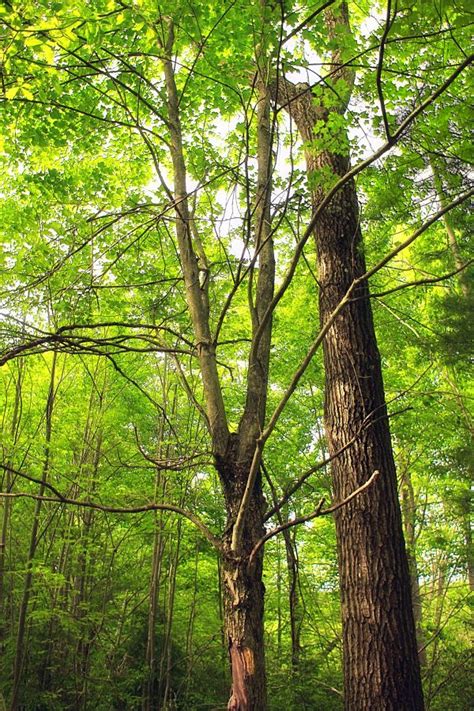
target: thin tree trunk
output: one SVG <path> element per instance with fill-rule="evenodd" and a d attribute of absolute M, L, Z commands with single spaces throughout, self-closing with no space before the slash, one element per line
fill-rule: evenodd
<path fill-rule="evenodd" d="M 195 548 L 195 556 L 193 580 L 192 596 L 188 620 L 188 623 L 186 635 L 186 643 L 185 648 L 187 663 L 186 679 L 189 680 L 191 678 L 193 666 L 193 651 L 192 653 L 196 614 L 197 610 L 198 578 L 198 566 L 200 549 L 199 545 L 199 541 L 196 541 Z"/>
<path fill-rule="evenodd" d="M 164 636 L 161 654 L 160 677 L 160 704 L 163 709 L 170 709 L 174 708 L 173 700 L 172 696 L 173 692 L 172 683 L 172 634 L 176 588 L 176 578 L 180 551 L 182 538 L 182 520 L 180 517 L 176 523 L 175 547 L 170 563 L 168 578 L 168 591 L 167 598 Z"/>
<path fill-rule="evenodd" d="M 8 498 L 4 498 L 0 504 L 3 512 L 0 539 L 0 654 L 3 653 L 7 624 L 7 609 L 5 587 L 5 575 L 6 553 L 9 529 L 12 501 Z M 18 372 L 17 377 L 13 376 L 15 387 L 15 392 L 10 434 L 12 451 L 8 453 L 8 457 L 11 457 L 18 438 L 18 429 L 20 421 L 22 393 L 22 382 L 24 366 L 24 361 L 20 359 L 18 367 Z M 13 482 L 11 471 L 5 470 L 2 479 L 2 491 L 10 492 Z"/>
<path fill-rule="evenodd" d="M 40 670 L 38 675 L 40 680 L 40 689 L 42 693 L 52 690 L 53 675 L 52 668 L 54 656 L 55 642 L 57 642 L 55 636 L 57 625 L 57 613 L 58 609 L 67 610 L 67 589 L 70 583 L 67 583 L 59 588 L 55 588 L 51 600 L 51 607 L 52 613 L 48 625 L 48 629 L 44 643 L 43 659 Z M 66 517 L 66 523 L 61 533 L 64 539 L 58 561 L 57 568 L 57 573 L 61 575 L 65 575 L 66 566 L 68 562 L 68 557 L 70 546 L 69 537 L 72 526 L 76 516 L 76 511 L 70 511 Z M 62 664 L 65 665 L 64 655 L 61 659 Z"/>
<path fill-rule="evenodd" d="M 301 604 L 299 594 L 299 583 L 298 562 L 295 543 L 291 538 L 290 530 L 286 529 L 283 532 L 285 542 L 288 572 L 289 592 L 289 606 L 292 650 L 291 659 L 293 672 L 296 676 L 299 670 L 301 647 L 300 637 L 302 620 Z"/>
<path fill-rule="evenodd" d="M 426 663 L 425 640 L 424 631 L 422 625 L 422 608 L 418 570 L 416 555 L 416 540 L 415 517 L 416 508 L 414 490 L 408 463 L 403 469 L 401 485 L 403 520 L 407 551 L 408 563 L 410 574 L 413 611 L 415 621 L 419 661 L 422 668 Z"/>
<path fill-rule="evenodd" d="M 436 667 L 438 662 L 440 638 L 439 632 L 442 626 L 442 621 L 444 608 L 449 581 L 446 581 L 446 575 L 447 565 L 446 560 L 441 557 L 433 571 L 434 575 L 433 581 L 434 593 L 436 597 L 434 620 L 434 633 L 431 646 L 429 663 L 425 680 L 427 703 L 429 709 L 431 705 L 432 695 Z"/>
<path fill-rule="evenodd" d="M 29 548 L 26 573 L 19 615 L 13 674 L 12 693 L 10 707 L 10 711 L 18 711 L 19 707 L 24 656 L 24 646 L 28 608 L 31 591 L 33 572 L 32 568 L 38 541 L 38 532 L 42 505 L 42 501 L 38 499 L 35 505 Z M 55 380 L 57 353 L 53 352 L 49 389 L 46 408 L 45 429 L 45 444 L 41 484 L 39 488 L 39 496 L 43 496 L 49 473 L 50 463 L 50 448 L 52 429 L 52 418 L 55 395 Z"/>
<path fill-rule="evenodd" d="M 224 681 L 227 681 L 228 675 L 227 650 L 226 645 L 223 602 L 223 579 L 222 560 L 220 555 L 218 553 L 217 558 L 218 593 L 219 596 L 218 603 L 220 627 L 221 649 L 222 650 L 221 657 L 222 677 Z"/>
<path fill-rule="evenodd" d="M 146 676 L 143 689 L 142 706 L 142 711 L 151 711 L 155 706 L 155 698 L 159 691 L 157 687 L 156 648 L 156 629 L 160 583 L 164 547 L 163 526 L 163 511 L 154 513 L 154 529 L 152 563 L 148 599 L 148 609 L 147 632 L 145 655 Z M 166 488 L 166 479 L 162 475 L 162 471 L 158 468 L 155 477 L 155 488 L 154 497 L 155 501 L 164 500 Z M 165 435 L 165 424 L 164 417 L 160 418 L 158 437 L 158 447 L 157 456 L 158 460 L 168 457 L 169 453 L 168 447 L 163 452 L 163 443 Z M 165 371 L 163 389 L 164 404 L 167 404 L 167 372 L 165 364 Z M 176 405 L 176 397 L 173 403 L 173 412 Z"/>
<path fill-rule="evenodd" d="M 78 672 L 77 676 L 79 687 L 76 696 L 76 706 L 78 710 L 85 710 L 87 705 L 89 668 L 90 664 L 90 656 L 93 643 L 93 636 L 91 622 L 87 623 L 83 620 L 87 615 L 87 606 L 89 602 L 93 580 L 94 569 L 96 561 L 91 558 L 88 548 L 91 542 L 91 534 L 95 519 L 93 510 L 87 510 L 84 514 L 81 536 L 83 543 L 83 549 L 80 554 L 79 560 L 80 572 L 76 584 L 77 592 L 76 601 L 76 619 L 83 623 L 79 626 L 83 631 L 78 641 L 75 656 L 75 664 Z M 88 488 L 88 494 L 93 499 L 95 488 L 95 481 L 97 476 L 101 453 L 102 437 L 100 430 L 96 437 L 95 451 L 93 455 L 91 478 Z"/>
<path fill-rule="evenodd" d="M 277 549 L 277 659 L 282 661 L 282 587 L 282 564 L 281 543 L 281 539 L 279 536 L 276 541 Z"/>
<path fill-rule="evenodd" d="M 157 690 L 156 685 L 156 629 L 160 581 L 164 547 L 163 532 L 163 511 L 154 513 L 154 530 L 152 564 L 149 591 L 149 602 L 147 628 L 147 636 L 145 656 L 146 674 L 142 704 L 142 711 L 152 711 Z M 161 477 L 157 473 L 155 491 L 155 500 L 157 500 L 158 491 L 161 486 Z"/>

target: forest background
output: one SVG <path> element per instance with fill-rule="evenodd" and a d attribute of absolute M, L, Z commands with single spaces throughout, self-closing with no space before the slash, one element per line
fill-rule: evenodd
<path fill-rule="evenodd" d="M 228 656 L 231 648 L 234 699 L 240 660 L 232 656 L 232 639 L 242 624 L 261 673 L 258 685 L 247 690 L 264 709 L 264 648 L 269 709 L 340 709 L 359 693 L 348 687 L 348 666 L 358 667 L 341 624 L 340 577 L 348 560 L 348 578 L 356 580 L 363 565 L 357 538 L 337 536 L 331 509 L 348 499 L 335 516 L 372 519 L 385 474 L 368 468 L 342 492 L 336 467 L 346 468 L 379 419 L 390 423 L 412 604 L 426 709 L 469 709 L 474 696 L 468 624 L 474 573 L 471 525 L 472 403 L 468 368 L 472 341 L 469 223 L 472 171 L 469 98 L 470 40 L 474 16 L 467 1 L 314 3 L 227 2 L 3 1 L 1 5 L 2 253 L 0 260 L 1 354 L 0 689 L 10 709 L 225 709 L 231 682 Z M 358 421 L 345 422 L 336 454 L 330 428 L 335 363 L 328 344 L 343 316 L 367 301 L 372 307 L 388 412 L 370 405 L 356 366 L 343 382 L 364 405 Z M 351 235 L 362 233 L 366 266 L 356 237 L 350 239 L 349 280 L 327 314 L 322 232 L 355 209 Z M 260 619 L 248 619 L 234 601 L 256 594 L 251 607 L 261 616 L 265 589 L 264 638 L 259 638 Z M 343 346 L 351 357 L 367 357 L 354 342 Z M 393 521 L 382 513 L 379 524 L 391 538 Z M 389 512 L 399 505 L 387 495 Z"/>

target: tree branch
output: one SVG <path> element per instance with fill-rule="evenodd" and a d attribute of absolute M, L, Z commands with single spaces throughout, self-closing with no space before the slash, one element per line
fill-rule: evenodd
<path fill-rule="evenodd" d="M 54 503 L 71 505 L 101 511 L 105 513 L 124 514 L 131 514 L 162 510 L 172 512 L 180 515 L 186 518 L 194 524 L 201 532 L 204 536 L 219 552 L 223 549 L 220 541 L 200 519 L 194 514 L 178 506 L 165 503 L 161 504 L 153 502 L 133 507 L 107 506 L 93 501 L 76 499 L 65 496 L 52 485 L 30 476 L 0 462 L 0 468 L 26 479 L 34 483 L 42 484 L 54 494 L 54 496 L 46 496 L 33 494 L 26 492 L 0 492 L 0 498 L 29 498 L 34 500 Z"/>
<path fill-rule="evenodd" d="M 348 182 L 394 147 L 409 127 L 421 113 L 437 99 L 474 60 L 474 53 L 461 62 L 443 83 L 413 110 L 384 144 L 370 156 L 348 171 L 328 192 L 314 212 L 310 221 L 303 235 L 295 247 L 293 259 L 281 284 L 261 321 L 259 331 L 254 339 L 256 346 L 263 333 L 267 321 L 286 292 L 292 280 L 305 245 L 312 234 L 322 211 L 327 207 L 336 193 Z"/>
<path fill-rule="evenodd" d="M 330 514 L 346 505 L 371 485 L 379 475 L 379 471 L 375 470 L 369 479 L 363 484 L 341 501 L 334 504 L 326 509 L 322 510 L 324 502 L 324 498 L 321 499 L 314 511 L 304 516 L 293 519 L 271 530 L 256 543 L 250 554 L 248 564 L 249 568 L 252 565 L 256 555 L 260 549 L 267 541 L 281 532 L 291 527 L 305 523 L 317 517 Z"/>
<path fill-rule="evenodd" d="M 232 536 L 232 550 L 238 550 L 239 539 L 246 511 L 252 490 L 256 480 L 261 457 L 265 443 L 273 431 L 288 401 L 294 392 L 300 380 L 327 333 L 341 312 L 349 302 L 356 287 L 363 283 L 381 269 L 395 256 L 413 242 L 444 214 L 463 202 L 474 193 L 474 188 L 463 194 L 436 213 L 408 238 L 390 252 L 373 267 L 352 282 L 337 306 L 333 311 L 313 342 L 301 364 L 295 373 L 287 389 L 273 413 L 265 429 L 257 440 L 245 490 L 242 498 Z"/>
<path fill-rule="evenodd" d="M 335 0 L 329 0 L 314 11 L 308 16 L 284 37 L 281 43 L 283 45 L 296 35 L 303 29 L 324 10 L 333 4 L 334 4 Z"/>

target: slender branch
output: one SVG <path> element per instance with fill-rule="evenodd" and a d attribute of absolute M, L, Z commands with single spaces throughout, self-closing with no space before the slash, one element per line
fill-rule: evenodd
<path fill-rule="evenodd" d="M 48 496 L 32 494 L 25 492 L 0 492 L 0 498 L 29 498 L 34 500 L 54 503 L 71 505 L 101 511 L 105 513 L 124 514 L 133 514 L 159 510 L 168 511 L 178 514 L 186 518 L 194 524 L 201 532 L 208 541 L 219 551 L 222 549 L 221 542 L 199 518 L 194 514 L 178 506 L 171 504 L 164 503 L 162 504 L 153 502 L 132 507 L 109 506 L 103 505 L 93 501 L 76 499 L 65 496 L 53 486 L 46 482 L 46 488 L 53 492 L 55 496 Z M 41 483 L 41 481 L 24 473 L 14 469 L 4 464 L 0 463 L 0 468 L 11 472 L 35 483 Z"/>
<path fill-rule="evenodd" d="M 99 57 L 100 66 L 96 66 L 89 60 L 80 56 L 76 50 L 70 49 L 56 41 L 58 47 L 67 55 L 74 57 L 85 66 L 91 68 L 97 73 L 107 78 L 117 87 L 121 87 L 125 92 L 130 94 L 148 108 L 152 114 L 158 118 L 169 128 L 170 124 L 169 120 L 160 113 L 153 104 L 144 97 L 135 89 L 124 82 L 121 78 L 110 73 L 104 65 L 104 59 Z M 110 95 L 106 92 L 101 92 L 98 87 L 91 84 L 91 87 L 100 93 L 104 93 L 110 99 Z M 119 102 L 120 107 L 124 108 L 124 104 Z"/>
<path fill-rule="evenodd" d="M 447 213 L 470 198 L 474 195 L 474 187 L 458 195 L 456 199 L 445 205 L 435 213 L 424 223 L 409 237 L 392 250 L 383 258 L 361 276 L 354 281 L 354 285 L 362 282 L 370 278 L 381 269 L 396 256 L 410 245 L 423 233 L 431 226 Z"/>
<path fill-rule="evenodd" d="M 306 244 L 314 230 L 320 215 L 330 202 L 336 193 L 347 183 L 357 175 L 381 157 L 397 143 L 409 127 L 422 112 L 437 99 L 474 60 L 474 54 L 472 54 L 459 65 L 441 85 L 413 110 L 384 144 L 370 156 L 350 170 L 342 177 L 337 182 L 328 192 L 315 211 L 302 237 L 295 247 L 294 255 L 286 275 L 261 321 L 259 330 L 256 335 L 254 347 L 258 346 L 258 342 L 262 335 L 267 322 L 279 302 L 288 289 L 293 277 L 301 255 Z"/>
<path fill-rule="evenodd" d="M 175 364 L 177 368 L 178 374 L 180 378 L 184 388 L 189 398 L 190 402 L 192 402 L 197 411 L 199 412 L 203 419 L 206 425 L 208 432 L 211 433 L 211 427 L 208 416 L 205 410 L 201 404 L 198 400 L 192 388 L 189 383 L 185 373 L 179 360 L 176 354 L 173 354 Z"/>
<path fill-rule="evenodd" d="M 187 456 L 182 456 L 174 458 L 163 459 L 159 459 L 148 454 L 139 440 L 139 435 L 137 427 L 133 426 L 137 446 L 141 454 L 145 460 L 153 464 L 155 468 L 159 470 L 176 471 L 181 471 L 195 467 L 212 466 L 212 462 L 209 453 L 200 452 Z"/>
<path fill-rule="evenodd" d="M 474 263 L 474 259 L 470 259 L 454 270 L 446 274 L 436 277 L 429 277 L 405 283 L 381 292 L 374 292 L 370 294 L 370 298 L 378 298 L 389 295 L 404 289 L 419 286 L 436 284 L 449 279 L 463 271 Z M 355 297 L 359 299 L 363 297 Z"/>
<path fill-rule="evenodd" d="M 387 6 L 385 28 L 380 42 L 379 53 L 376 76 L 376 83 L 380 106 L 387 140 L 390 140 L 391 134 L 382 87 L 382 77 L 384 54 L 385 53 L 386 41 L 396 15 L 396 8 L 393 18 L 391 16 L 391 0 L 387 0 Z"/>
<path fill-rule="evenodd" d="M 322 507 L 326 499 L 322 498 L 315 509 L 310 514 L 292 519 L 276 527 L 263 536 L 255 545 L 251 552 L 248 563 L 249 567 L 251 566 L 256 555 L 260 549 L 269 539 L 290 528 L 307 522 L 319 516 L 323 515 Z"/>
<path fill-rule="evenodd" d="M 281 43 L 282 45 L 289 41 L 293 37 L 297 34 L 303 29 L 318 15 L 327 8 L 333 4 L 334 4 L 335 0 L 329 0 L 314 11 L 284 37 Z"/>
<path fill-rule="evenodd" d="M 316 508 L 309 514 L 288 521 L 283 524 L 278 526 L 270 531 L 257 542 L 251 552 L 248 563 L 249 568 L 252 564 L 256 555 L 260 549 L 267 541 L 281 532 L 291 527 L 305 523 L 315 518 L 332 513 L 346 505 L 371 485 L 379 475 L 379 470 L 375 470 L 369 479 L 362 485 L 355 490 L 344 499 L 323 510 L 324 498 L 321 499 Z"/>
<path fill-rule="evenodd" d="M 279 501 L 274 501 L 274 506 L 264 515 L 264 523 L 278 513 L 296 491 L 298 491 L 305 482 L 311 475 L 324 468 L 351 447 L 361 436 L 364 431 L 384 419 L 390 419 L 411 409 L 409 406 L 393 413 L 374 418 L 375 412 L 385 406 L 381 405 L 372 411 L 364 420 L 355 435 L 349 440 L 332 455 L 325 458 L 314 465 L 301 474 L 295 482 L 286 489 Z M 405 394 L 408 390 L 398 395 L 396 399 Z"/>

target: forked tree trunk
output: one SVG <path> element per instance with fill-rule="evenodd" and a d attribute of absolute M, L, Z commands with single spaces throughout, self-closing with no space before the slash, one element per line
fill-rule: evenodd
<path fill-rule="evenodd" d="M 207 420 L 212 441 L 216 467 L 220 478 L 226 504 L 227 524 L 222 543 L 222 582 L 224 598 L 224 631 L 229 651 L 232 679 L 232 691 L 228 706 L 229 711 L 266 711 L 266 690 L 263 641 L 264 588 L 262 580 L 262 547 L 249 567 L 248 562 L 251 552 L 264 533 L 263 520 L 265 506 L 260 481 L 260 450 L 257 443 L 264 424 L 268 379 L 272 321 L 268 319 L 259 332 L 263 317 L 273 297 L 275 270 L 270 211 L 272 155 L 272 130 L 270 116 L 270 94 L 268 88 L 268 63 L 266 55 L 266 1 L 260 0 L 262 16 L 260 41 L 256 45 L 257 80 L 257 187 L 252 215 L 255 252 L 258 256 L 258 272 L 250 272 L 249 309 L 252 316 L 252 345 L 250 349 L 245 407 L 239 424 L 239 434 L 230 434 L 216 359 L 218 335 L 211 332 L 210 307 L 208 288 L 211 277 L 203 245 L 189 210 L 183 140 L 173 62 L 171 58 L 174 45 L 174 28 L 171 22 L 166 29 L 167 39 L 162 41 L 163 61 L 167 98 L 167 114 L 173 170 L 176 219 L 176 234 L 189 314 L 193 328 L 205 399 Z M 204 266 L 205 278 L 200 280 Z"/>

